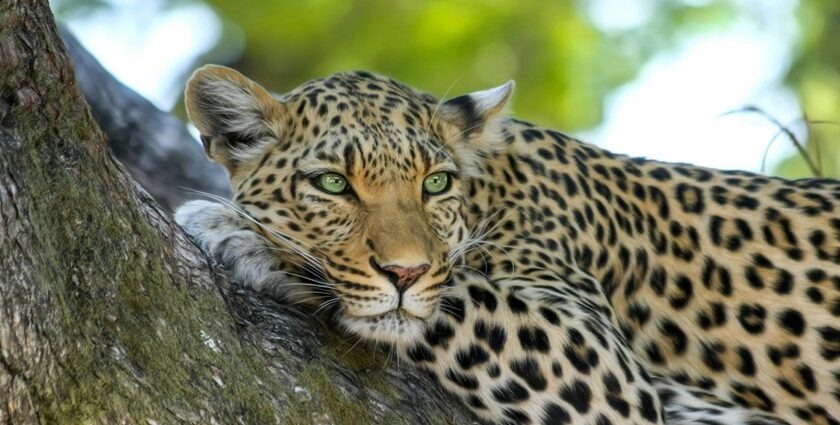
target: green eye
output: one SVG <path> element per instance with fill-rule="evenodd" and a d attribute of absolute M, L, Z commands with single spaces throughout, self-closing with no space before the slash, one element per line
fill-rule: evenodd
<path fill-rule="evenodd" d="M 440 193 L 444 191 L 448 188 L 449 184 L 449 177 L 448 173 L 444 172 L 440 172 L 429 175 L 425 178 L 423 184 L 423 188 L 426 193 L 431 194 L 436 194 Z"/>
<path fill-rule="evenodd" d="M 318 187 L 329 193 L 338 194 L 344 193 L 348 186 L 346 179 L 341 175 L 334 173 L 325 173 L 317 176 L 315 180 Z"/>

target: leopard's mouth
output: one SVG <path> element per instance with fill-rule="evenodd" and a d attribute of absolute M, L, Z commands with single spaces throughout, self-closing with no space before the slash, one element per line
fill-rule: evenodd
<path fill-rule="evenodd" d="M 423 320 L 421 318 L 400 307 L 401 308 L 396 308 L 380 314 L 371 316 L 367 316 L 375 320 L 386 320 L 394 318 L 402 319 L 407 320 Z"/>
<path fill-rule="evenodd" d="M 406 322 L 415 321 L 423 322 L 423 318 L 417 316 L 400 307 L 382 313 L 370 315 L 358 315 L 344 314 L 344 317 L 354 320 L 361 320 L 369 322 L 376 322 L 393 320 Z"/>
<path fill-rule="evenodd" d="M 367 316 L 353 316 L 344 314 L 339 317 L 339 322 L 350 332 L 370 340 L 394 343 L 402 343 L 411 342 L 423 337 L 426 326 L 424 320 L 400 308 L 396 308 L 380 314 Z"/>

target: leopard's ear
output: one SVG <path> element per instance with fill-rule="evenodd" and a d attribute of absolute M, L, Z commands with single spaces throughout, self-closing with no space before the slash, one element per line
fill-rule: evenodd
<path fill-rule="evenodd" d="M 203 145 L 209 158 L 222 164 L 233 176 L 239 166 L 261 157 L 266 150 L 280 140 L 286 109 L 285 105 L 273 97 L 268 91 L 233 69 L 215 65 L 207 65 L 196 70 L 187 83 L 185 94 L 185 102 L 187 114 L 200 132 Z"/>
<path fill-rule="evenodd" d="M 466 172 L 471 174 L 475 172 L 481 157 L 493 151 L 499 150 L 505 143 L 505 137 L 502 130 L 502 124 L 506 118 L 506 111 L 513 94 L 514 84 L 512 80 L 500 86 L 487 90 L 475 92 L 453 98 L 444 102 L 441 107 L 441 117 L 457 130 L 458 134 L 446 135 L 447 140 L 457 140 L 458 143 L 446 143 L 455 149 L 456 153 L 462 160 Z"/>

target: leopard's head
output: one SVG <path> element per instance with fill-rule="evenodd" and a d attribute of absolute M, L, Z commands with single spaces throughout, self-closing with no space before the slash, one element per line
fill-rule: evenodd
<path fill-rule="evenodd" d="M 338 321 L 353 332 L 371 339 L 397 342 L 419 337 L 424 331 L 424 320 L 433 314 L 448 284 L 449 270 L 469 236 L 466 214 L 467 181 L 478 172 L 480 159 L 506 143 L 500 133 L 503 111 L 512 94 L 513 82 L 488 90 L 460 96 L 442 103 L 395 81 L 364 72 L 342 73 L 309 82 L 281 96 L 275 96 L 232 69 L 208 65 L 194 72 L 186 91 L 187 112 L 199 131 L 208 156 L 228 169 L 237 207 L 254 220 L 254 230 L 273 242 L 291 278 L 280 292 L 290 301 L 336 306 Z"/>

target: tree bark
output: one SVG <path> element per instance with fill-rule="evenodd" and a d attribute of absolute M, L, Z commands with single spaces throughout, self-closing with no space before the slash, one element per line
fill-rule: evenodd
<path fill-rule="evenodd" d="M 45 0 L 3 0 L 0 4 L 0 291 L 0 423 L 131 423 L 154 424 L 185 423 L 327 423 L 344 424 L 381 423 L 469 423 L 465 410 L 422 374 L 383 361 L 384 356 L 349 343 L 316 318 L 231 286 L 215 266 L 193 245 L 154 200 L 127 176 L 111 155 L 75 83 L 72 69 Z"/>

